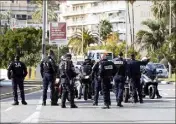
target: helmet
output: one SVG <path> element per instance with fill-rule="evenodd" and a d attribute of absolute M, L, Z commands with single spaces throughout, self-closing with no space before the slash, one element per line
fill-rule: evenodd
<path fill-rule="evenodd" d="M 64 57 L 67 59 L 71 59 L 72 57 L 73 56 L 69 53 L 67 53 L 67 55 L 66 53 Z"/>

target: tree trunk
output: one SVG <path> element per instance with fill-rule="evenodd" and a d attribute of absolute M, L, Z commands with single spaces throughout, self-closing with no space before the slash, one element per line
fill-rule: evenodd
<path fill-rule="evenodd" d="M 133 32 L 132 30 L 133 38 L 132 42 L 133 46 L 132 44 L 133 51 L 134 49 L 134 8 L 132 3 L 132 22 Z"/>
<path fill-rule="evenodd" d="M 132 43 L 132 32 L 131 21 L 129 8 L 129 2 L 128 5 L 128 14 L 130 27 L 130 31 L 131 41 L 131 45 Z"/>

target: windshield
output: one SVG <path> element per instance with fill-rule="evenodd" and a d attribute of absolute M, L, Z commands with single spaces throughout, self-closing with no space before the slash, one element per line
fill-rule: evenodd
<path fill-rule="evenodd" d="M 78 60 L 77 65 L 82 65 L 83 63 L 83 61 L 79 61 Z"/>
<path fill-rule="evenodd" d="M 164 69 L 164 65 L 160 64 L 155 64 L 156 68 L 160 69 Z"/>
<path fill-rule="evenodd" d="M 152 70 L 156 69 L 156 66 L 153 64 L 147 64 L 146 67 L 146 69 Z"/>
<path fill-rule="evenodd" d="M 112 60 L 113 58 L 112 53 L 106 53 L 107 58 L 108 60 Z M 105 54 L 103 53 L 97 53 L 97 59 L 100 59 L 101 55 Z"/>

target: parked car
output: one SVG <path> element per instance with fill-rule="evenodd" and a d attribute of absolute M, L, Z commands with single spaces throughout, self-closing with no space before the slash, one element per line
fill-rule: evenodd
<path fill-rule="evenodd" d="M 164 64 L 156 63 L 154 63 L 156 67 L 156 71 L 159 72 L 157 76 L 160 78 L 168 78 L 168 71 Z"/>

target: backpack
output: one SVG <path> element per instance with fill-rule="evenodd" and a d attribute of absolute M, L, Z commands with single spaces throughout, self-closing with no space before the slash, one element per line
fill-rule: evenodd
<path fill-rule="evenodd" d="M 90 75 L 92 71 L 92 69 L 91 65 L 82 65 L 82 69 L 81 67 L 83 75 Z"/>

